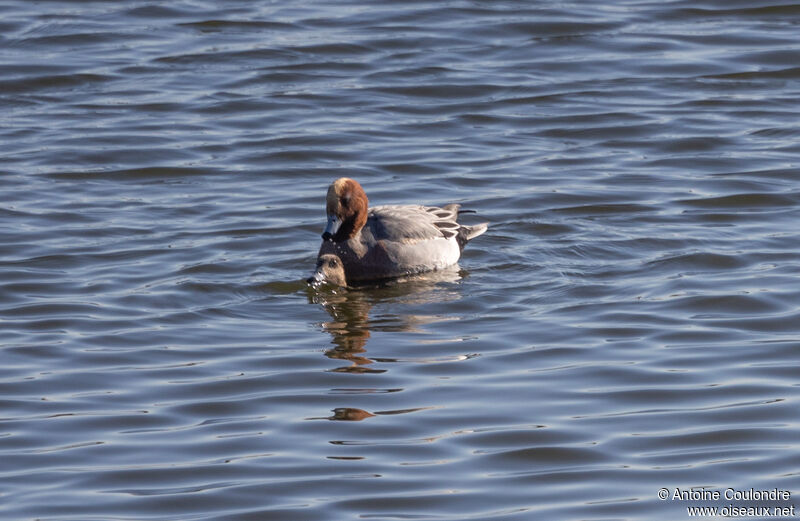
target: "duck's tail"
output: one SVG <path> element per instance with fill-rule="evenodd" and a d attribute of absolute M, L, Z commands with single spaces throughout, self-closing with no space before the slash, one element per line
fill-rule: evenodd
<path fill-rule="evenodd" d="M 481 223 L 474 225 L 460 225 L 458 232 L 457 239 L 459 246 L 462 250 L 467 243 L 474 238 L 486 232 L 488 228 L 488 223 Z"/>

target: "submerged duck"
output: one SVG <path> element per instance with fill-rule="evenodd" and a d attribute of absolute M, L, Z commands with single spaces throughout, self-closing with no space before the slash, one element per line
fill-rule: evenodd
<path fill-rule="evenodd" d="M 456 264 L 466 243 L 487 231 L 488 223 L 467 226 L 457 223 L 459 204 L 449 204 L 442 207 L 415 205 L 383 205 L 369 208 L 366 193 L 358 182 L 349 178 L 339 178 L 330 185 L 326 197 L 327 225 L 322 235 L 323 241 L 318 254 L 316 270 L 308 282 L 313 284 L 325 281 L 344 287 L 351 282 L 386 279 L 440 269 Z"/>

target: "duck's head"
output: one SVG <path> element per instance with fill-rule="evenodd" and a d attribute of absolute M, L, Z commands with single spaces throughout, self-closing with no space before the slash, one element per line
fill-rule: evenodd
<path fill-rule="evenodd" d="M 334 254 L 323 254 L 318 257 L 315 272 L 307 279 L 307 283 L 314 285 L 326 282 L 335 285 L 342 286 L 346 286 L 346 278 L 343 266 L 340 258 Z"/>
<path fill-rule="evenodd" d="M 337 242 L 345 241 L 356 235 L 367 221 L 368 205 L 368 199 L 361 185 L 355 180 L 343 177 L 336 180 L 329 187 L 326 200 L 327 224 L 322 236 L 323 240 Z"/>

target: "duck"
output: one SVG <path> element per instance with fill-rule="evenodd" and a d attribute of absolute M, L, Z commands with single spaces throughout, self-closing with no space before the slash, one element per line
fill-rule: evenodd
<path fill-rule="evenodd" d="M 395 278 L 442 269 L 457 263 L 466 244 L 488 230 L 488 223 L 464 225 L 457 222 L 460 205 L 455 203 L 440 207 L 415 204 L 369 206 L 369 201 L 363 187 L 354 179 L 343 177 L 335 180 L 328 188 L 326 199 L 327 223 L 323 233 L 315 270 L 307 282 L 315 286 L 324 282 L 345 287 L 354 282 L 364 282 Z"/>

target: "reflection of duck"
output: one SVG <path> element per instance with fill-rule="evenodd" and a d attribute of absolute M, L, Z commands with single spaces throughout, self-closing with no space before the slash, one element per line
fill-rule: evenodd
<path fill-rule="evenodd" d="M 370 336 L 369 323 L 369 311 L 372 305 L 361 297 L 355 292 L 348 292 L 341 290 L 321 291 L 309 294 L 311 301 L 322 305 L 334 320 L 322 323 L 322 329 L 331 334 L 336 347 L 327 351 L 326 356 L 333 359 L 342 359 L 351 362 L 351 366 L 337 369 L 334 371 L 349 372 L 384 372 L 380 370 L 371 370 L 364 367 L 373 361 L 359 354 L 365 352 L 365 345 Z"/>
<path fill-rule="evenodd" d="M 347 421 L 360 421 L 367 418 L 375 416 L 375 415 L 365 410 L 356 408 L 337 408 L 333 410 L 333 416 L 329 417 L 330 420 Z"/>
<path fill-rule="evenodd" d="M 332 370 L 337 372 L 378 373 L 386 370 L 365 367 L 373 363 L 372 359 L 364 356 L 366 344 L 373 331 L 419 331 L 421 325 L 449 319 L 440 315 L 431 315 L 383 313 L 377 322 L 369 318 L 373 306 L 392 301 L 392 308 L 397 308 L 396 304 L 410 304 L 414 305 L 460 299 L 460 293 L 445 284 L 458 282 L 463 274 L 456 265 L 444 270 L 394 280 L 387 284 L 356 289 L 333 288 L 324 286 L 308 290 L 309 302 L 322 305 L 333 320 L 321 324 L 322 329 L 331 334 L 334 347 L 325 353 L 329 358 L 345 360 L 353 364 Z"/>
<path fill-rule="evenodd" d="M 350 178 L 339 178 L 329 186 L 326 205 L 328 220 L 319 252 L 316 270 L 309 283 L 318 283 L 324 281 L 343 286 L 348 282 L 383 279 L 442 269 L 455 264 L 468 241 L 484 233 L 489 225 L 485 223 L 469 226 L 457 222 L 459 204 L 450 204 L 441 208 L 416 205 L 386 205 L 369 208 L 367 196 L 359 183 Z"/>
<path fill-rule="evenodd" d="M 373 413 L 359 408 L 346 408 L 336 408 L 332 410 L 333 415 L 326 417 L 318 417 L 306 418 L 309 420 L 320 420 L 325 419 L 335 421 L 359 421 L 380 415 L 393 415 L 406 414 L 431 409 L 431 407 L 422 407 L 396 410 L 378 411 Z M 334 444 L 343 444 L 343 442 L 330 442 Z"/>

